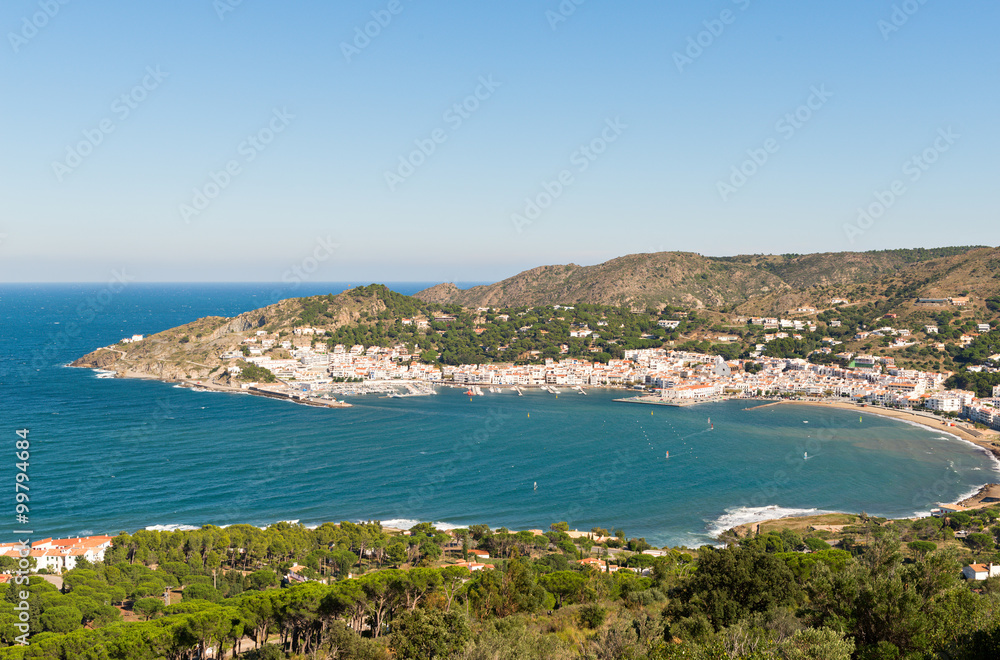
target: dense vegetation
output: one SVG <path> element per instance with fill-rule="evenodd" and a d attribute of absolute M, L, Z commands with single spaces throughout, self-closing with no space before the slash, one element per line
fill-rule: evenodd
<path fill-rule="evenodd" d="M 276 377 L 271 371 L 267 369 L 248 362 L 241 361 L 237 364 L 241 369 L 239 376 L 240 380 L 271 383 L 276 382 Z"/>
<path fill-rule="evenodd" d="M 459 306 L 428 303 L 393 292 L 379 284 L 348 290 L 345 295 L 361 299 L 373 297 L 382 303 L 379 313 L 362 312 L 359 323 L 342 325 L 320 337 L 331 347 L 336 345 L 389 346 L 404 343 L 428 361 L 454 365 L 496 362 L 529 362 L 562 357 L 575 357 L 605 362 L 623 356 L 625 350 L 658 347 L 682 333 L 706 327 L 706 322 L 695 317 L 680 319 L 681 326 L 670 332 L 656 325 L 660 318 L 673 318 L 670 307 L 662 315 L 656 310 L 633 311 L 615 306 L 580 304 L 571 308 L 552 306 L 506 308 L 480 312 Z M 296 324 L 322 326 L 335 318 L 336 302 L 333 296 L 304 299 L 302 314 Z M 422 317 L 430 321 L 429 329 L 420 329 L 415 321 L 404 325 L 402 320 Z M 597 336 L 573 337 L 570 332 L 583 329 L 590 329 Z M 692 347 L 703 352 L 712 347 Z"/>
<path fill-rule="evenodd" d="M 239 651 L 245 658 L 641 658 L 889 660 L 899 658 L 993 659 L 1000 640 L 1000 578 L 966 585 L 959 580 L 961 557 L 996 561 L 997 509 L 987 509 L 948 517 L 891 522 L 862 515 L 844 530 L 833 549 L 829 532 L 775 531 L 742 539 L 728 533 L 729 546 L 637 554 L 649 545 L 620 531 L 592 530 L 607 540 L 571 539 L 563 522 L 543 534 L 475 526 L 448 535 L 422 522 L 405 535 L 389 534 L 376 524 L 326 524 L 312 530 L 282 522 L 265 530 L 245 525 L 180 532 L 143 531 L 117 536 L 102 565 L 85 564 L 66 573 L 63 592 L 35 576 L 28 590 L 31 645 L 0 648 L 0 658 L 179 659 Z M 17 634 L 14 584 L 0 586 L 0 642 L 11 646 Z M 452 563 L 474 547 L 490 552 L 495 567 L 476 571 Z M 593 555 L 610 556 L 612 563 L 644 572 L 608 572 L 573 561 Z M 295 563 L 296 575 L 316 581 L 280 581 Z M 964 541 L 953 540 L 956 529 L 969 533 Z M 161 595 L 170 588 L 172 603 L 165 606 Z"/>

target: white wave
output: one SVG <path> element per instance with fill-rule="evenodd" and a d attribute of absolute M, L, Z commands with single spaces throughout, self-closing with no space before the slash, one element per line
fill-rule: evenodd
<path fill-rule="evenodd" d="M 783 518 L 798 517 L 827 514 L 836 512 L 816 509 L 809 509 L 787 508 L 776 505 L 771 505 L 760 507 L 742 507 L 726 509 L 726 513 L 713 521 L 707 521 L 707 533 L 712 536 L 717 536 L 726 530 L 744 524 L 749 524 Z"/>
<path fill-rule="evenodd" d="M 390 519 L 380 521 L 383 527 L 391 527 L 391 528 L 407 530 L 420 523 L 425 521 L 409 519 Z M 432 526 L 441 531 L 459 528 L 461 526 L 443 522 L 431 522 Z M 366 521 L 357 521 L 361 523 Z"/>
<path fill-rule="evenodd" d="M 973 487 L 967 492 L 959 496 L 954 502 L 960 502 L 973 497 L 979 493 L 986 484 L 981 484 L 981 485 Z"/>
<path fill-rule="evenodd" d="M 930 428 L 943 434 L 942 436 L 938 436 L 934 439 L 947 440 L 954 440 L 974 447 L 985 454 L 990 458 L 993 470 L 1000 473 L 1000 459 L 987 449 L 971 441 L 954 434 L 938 429 L 927 424 L 922 424 L 911 420 L 892 418 L 910 425 L 926 429 Z"/>
<path fill-rule="evenodd" d="M 165 525 L 153 525 L 147 526 L 143 529 L 150 531 L 160 531 L 164 532 L 183 531 L 192 531 L 200 529 L 200 527 L 183 524 L 169 524 Z"/>

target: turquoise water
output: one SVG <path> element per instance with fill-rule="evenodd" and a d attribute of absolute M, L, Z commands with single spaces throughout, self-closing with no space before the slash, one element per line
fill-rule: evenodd
<path fill-rule="evenodd" d="M 0 437 L 7 436 L 13 450 L 15 428 L 30 428 L 32 521 L 37 536 L 116 532 L 146 527 L 300 520 L 304 525 L 345 519 L 428 520 L 455 525 L 483 523 L 515 529 L 540 528 L 564 519 L 577 528 L 618 527 L 657 544 L 701 544 L 720 527 L 785 514 L 815 511 L 865 511 L 875 515 L 908 516 L 956 499 L 997 478 L 993 460 L 982 451 L 943 433 L 871 415 L 814 407 L 780 406 L 743 410 L 756 403 L 728 402 L 676 409 L 614 402 L 623 392 L 593 389 L 585 396 L 565 390 L 560 396 L 530 390 L 520 397 L 508 391 L 471 398 L 444 387 L 437 396 L 394 399 L 355 396 L 349 409 L 325 410 L 251 396 L 191 391 L 160 382 L 96 378 L 92 371 L 64 367 L 68 361 L 130 333 L 151 333 L 208 314 L 233 315 L 290 293 L 265 285 L 219 286 L 131 285 L 120 293 L 100 295 L 101 287 L 24 286 L 0 290 L 0 386 Z M 340 291 L 341 285 L 314 285 L 293 295 Z M 0 466 L 0 478 L 13 480 L 13 454 L 8 465 Z M 395 289 L 413 293 L 423 285 L 395 285 Z"/>

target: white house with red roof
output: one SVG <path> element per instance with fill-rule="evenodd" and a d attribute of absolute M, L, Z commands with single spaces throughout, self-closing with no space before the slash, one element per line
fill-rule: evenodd
<path fill-rule="evenodd" d="M 44 568 L 53 573 L 61 573 L 75 568 L 79 558 L 84 558 L 88 561 L 94 563 L 103 562 L 106 550 L 111 547 L 113 537 L 106 535 L 61 539 L 47 538 L 33 543 L 31 547 L 30 556 L 36 560 L 36 570 Z M 20 558 L 20 546 L 16 544 L 1 544 L 0 549 L 0 554 L 11 557 Z"/>

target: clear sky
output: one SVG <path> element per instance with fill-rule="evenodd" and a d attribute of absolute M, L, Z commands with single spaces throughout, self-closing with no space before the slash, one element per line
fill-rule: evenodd
<path fill-rule="evenodd" d="M 121 268 L 140 281 L 277 281 L 298 266 L 316 281 L 493 281 L 540 264 L 598 262 L 628 253 L 679 250 L 719 255 L 999 244 L 996 194 L 1000 137 L 1000 53 L 996 38 L 1000 2 L 841 0 L 837 2 L 520 0 L 489 1 L 369 0 L 351 2 L 236 0 L 5 0 L 0 6 L 0 281 L 102 281 Z"/>

